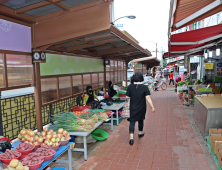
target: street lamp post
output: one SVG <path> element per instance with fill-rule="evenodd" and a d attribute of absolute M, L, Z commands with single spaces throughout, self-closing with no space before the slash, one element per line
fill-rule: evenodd
<path fill-rule="evenodd" d="M 119 18 L 109 24 L 115 25 L 114 24 L 114 22 L 115 22 L 120 19 L 123 18 L 135 19 L 137 17 L 133 15 L 127 15 L 129 16 L 124 16 Z"/>
<path fill-rule="evenodd" d="M 147 41 L 150 42 L 156 45 L 156 51 L 152 51 L 152 52 L 156 52 L 156 59 L 157 57 L 157 51 L 158 53 L 157 46 L 157 42 L 155 43 L 151 41 Z"/>

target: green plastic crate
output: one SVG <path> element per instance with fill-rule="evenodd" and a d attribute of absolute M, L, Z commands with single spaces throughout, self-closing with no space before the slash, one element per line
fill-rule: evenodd
<path fill-rule="evenodd" d="M 94 139 L 101 141 L 106 140 L 108 137 L 109 136 L 108 133 L 103 130 L 99 129 L 95 129 L 97 130 L 94 130 L 91 134 Z M 95 136 L 94 133 L 102 134 L 100 135 L 104 137 L 103 138 L 101 137 Z"/>
<path fill-rule="evenodd" d="M 122 91 L 118 91 L 118 94 L 126 94 L 126 92 Z"/>
<path fill-rule="evenodd" d="M 119 125 L 121 123 L 123 119 L 121 118 L 123 117 L 119 116 Z M 117 121 L 115 120 L 113 120 L 113 125 L 117 125 Z M 111 120 L 110 120 L 106 123 L 111 123 Z M 113 118 L 116 118 L 115 114 L 114 116 L 113 114 Z"/>

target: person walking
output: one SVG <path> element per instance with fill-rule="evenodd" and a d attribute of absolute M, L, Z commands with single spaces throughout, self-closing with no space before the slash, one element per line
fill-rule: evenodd
<path fill-rule="evenodd" d="M 166 70 L 164 70 L 164 79 L 165 77 L 167 81 L 168 79 L 168 71 Z"/>
<path fill-rule="evenodd" d="M 171 85 L 171 81 L 172 82 L 174 86 L 173 73 L 172 71 L 170 74 L 169 72 L 170 80 L 169 85 Z"/>
<path fill-rule="evenodd" d="M 146 107 L 146 102 L 147 100 L 152 109 L 152 113 L 156 112 L 155 111 L 153 104 L 153 103 L 150 96 L 150 92 L 147 86 L 143 85 L 142 83 L 144 80 L 143 76 L 141 72 L 136 72 L 133 77 L 133 83 L 128 86 L 126 95 L 128 99 L 129 97 L 130 99 L 130 118 L 126 119 L 130 122 L 129 129 L 130 139 L 129 144 L 132 145 L 133 145 L 134 141 L 133 139 L 135 127 L 135 123 L 138 122 L 139 133 L 138 136 L 139 138 L 143 137 L 145 133 L 143 131 L 144 122 L 146 111 L 147 105 Z"/>

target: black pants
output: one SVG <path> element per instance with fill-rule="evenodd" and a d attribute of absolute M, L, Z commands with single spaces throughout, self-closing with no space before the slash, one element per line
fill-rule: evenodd
<path fill-rule="evenodd" d="M 130 134 L 134 134 L 135 127 L 135 123 L 137 122 L 130 122 L 129 131 Z M 143 131 L 143 127 L 144 125 L 143 120 L 139 121 L 138 120 L 138 125 L 139 131 Z"/>
<path fill-rule="evenodd" d="M 169 86 L 170 85 L 172 80 L 173 84 L 174 86 L 174 81 L 175 80 L 171 79 L 170 80 Z"/>

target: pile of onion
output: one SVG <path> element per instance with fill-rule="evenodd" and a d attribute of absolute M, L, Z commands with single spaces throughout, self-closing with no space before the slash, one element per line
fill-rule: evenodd
<path fill-rule="evenodd" d="M 27 143 L 28 143 L 32 145 L 38 145 L 42 143 L 43 143 L 43 136 L 42 138 L 41 133 L 38 132 L 37 134 L 33 131 L 29 129 L 22 129 L 19 134 L 18 137 L 19 140 L 24 140 L 26 144 Z"/>

